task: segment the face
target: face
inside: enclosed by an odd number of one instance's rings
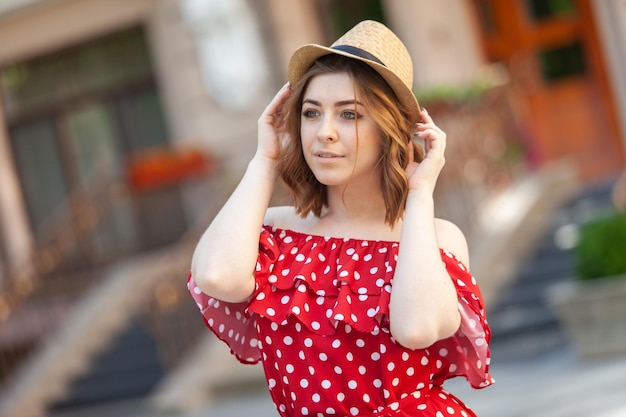
[[[301,120],[301,135],[304,158],[318,181],[328,186],[343,185],[355,181],[378,181],[380,170],[378,165],[381,155],[378,129],[371,115],[356,95],[352,78],[346,73],[330,73],[315,76],[310,82],[303,96]]]

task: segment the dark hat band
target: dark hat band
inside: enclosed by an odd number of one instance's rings
[[[362,58],[369,60],[381,65],[385,66],[386,65],[382,62],[375,56],[368,52],[356,47],[347,45],[337,45],[330,48],[336,50],[343,52]]]

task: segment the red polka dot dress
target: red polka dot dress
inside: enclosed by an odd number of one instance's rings
[[[210,297],[201,292],[190,275],[188,283],[190,293],[196,302],[208,327],[231,348],[232,353],[244,364],[262,361],[270,394],[281,416],[361,416],[376,417],[391,416],[466,417],[475,415],[466,405],[443,389],[444,380],[463,375],[474,388],[484,388],[493,382],[488,370],[490,333],[480,292],[475,280],[453,254],[441,251],[442,259],[456,287],[462,323],[456,334],[425,349],[411,350],[397,343],[389,332],[389,303],[398,250],[398,242],[334,238],[311,235],[265,226],[261,232],[256,270],[256,289],[250,301],[245,303],[227,303]]]

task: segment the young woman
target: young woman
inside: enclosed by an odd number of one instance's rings
[[[390,30],[378,22],[366,21],[357,25],[331,46],[305,45],[296,51],[289,62],[289,81],[268,105],[258,121],[258,148],[237,188],[201,238],[194,254],[188,286],[209,328],[228,345],[242,363],[263,363],[270,394],[281,416],[474,416],[472,411],[442,387],[445,379],[464,375],[472,386],[479,389],[493,383],[488,371],[490,333],[479,288],[468,271],[469,259],[465,237],[454,224],[434,217],[433,191],[444,162],[446,135],[419,106],[412,92],[412,63],[405,47]],[[293,195],[293,207],[268,207],[275,183],[280,176]],[[425,146],[414,144],[413,137],[420,139]]]

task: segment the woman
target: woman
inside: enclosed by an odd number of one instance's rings
[[[281,416],[399,416],[474,415],[468,407],[441,387],[446,379],[464,375],[476,389],[493,383],[488,371],[490,334],[480,292],[468,270],[469,258],[465,238],[456,225],[434,217],[433,191],[444,161],[446,135],[419,106],[412,92],[412,64],[406,48],[392,32],[379,22],[365,21],[354,27],[330,47],[306,45],[294,52],[288,67],[289,81],[268,105],[258,121],[258,148],[237,188],[201,238],[194,254],[188,286],[208,326],[227,344],[242,363],[262,361],[270,393]],[[294,207],[267,207],[278,176],[283,180],[294,197]],[[412,135],[423,141],[424,150],[412,141]]]

